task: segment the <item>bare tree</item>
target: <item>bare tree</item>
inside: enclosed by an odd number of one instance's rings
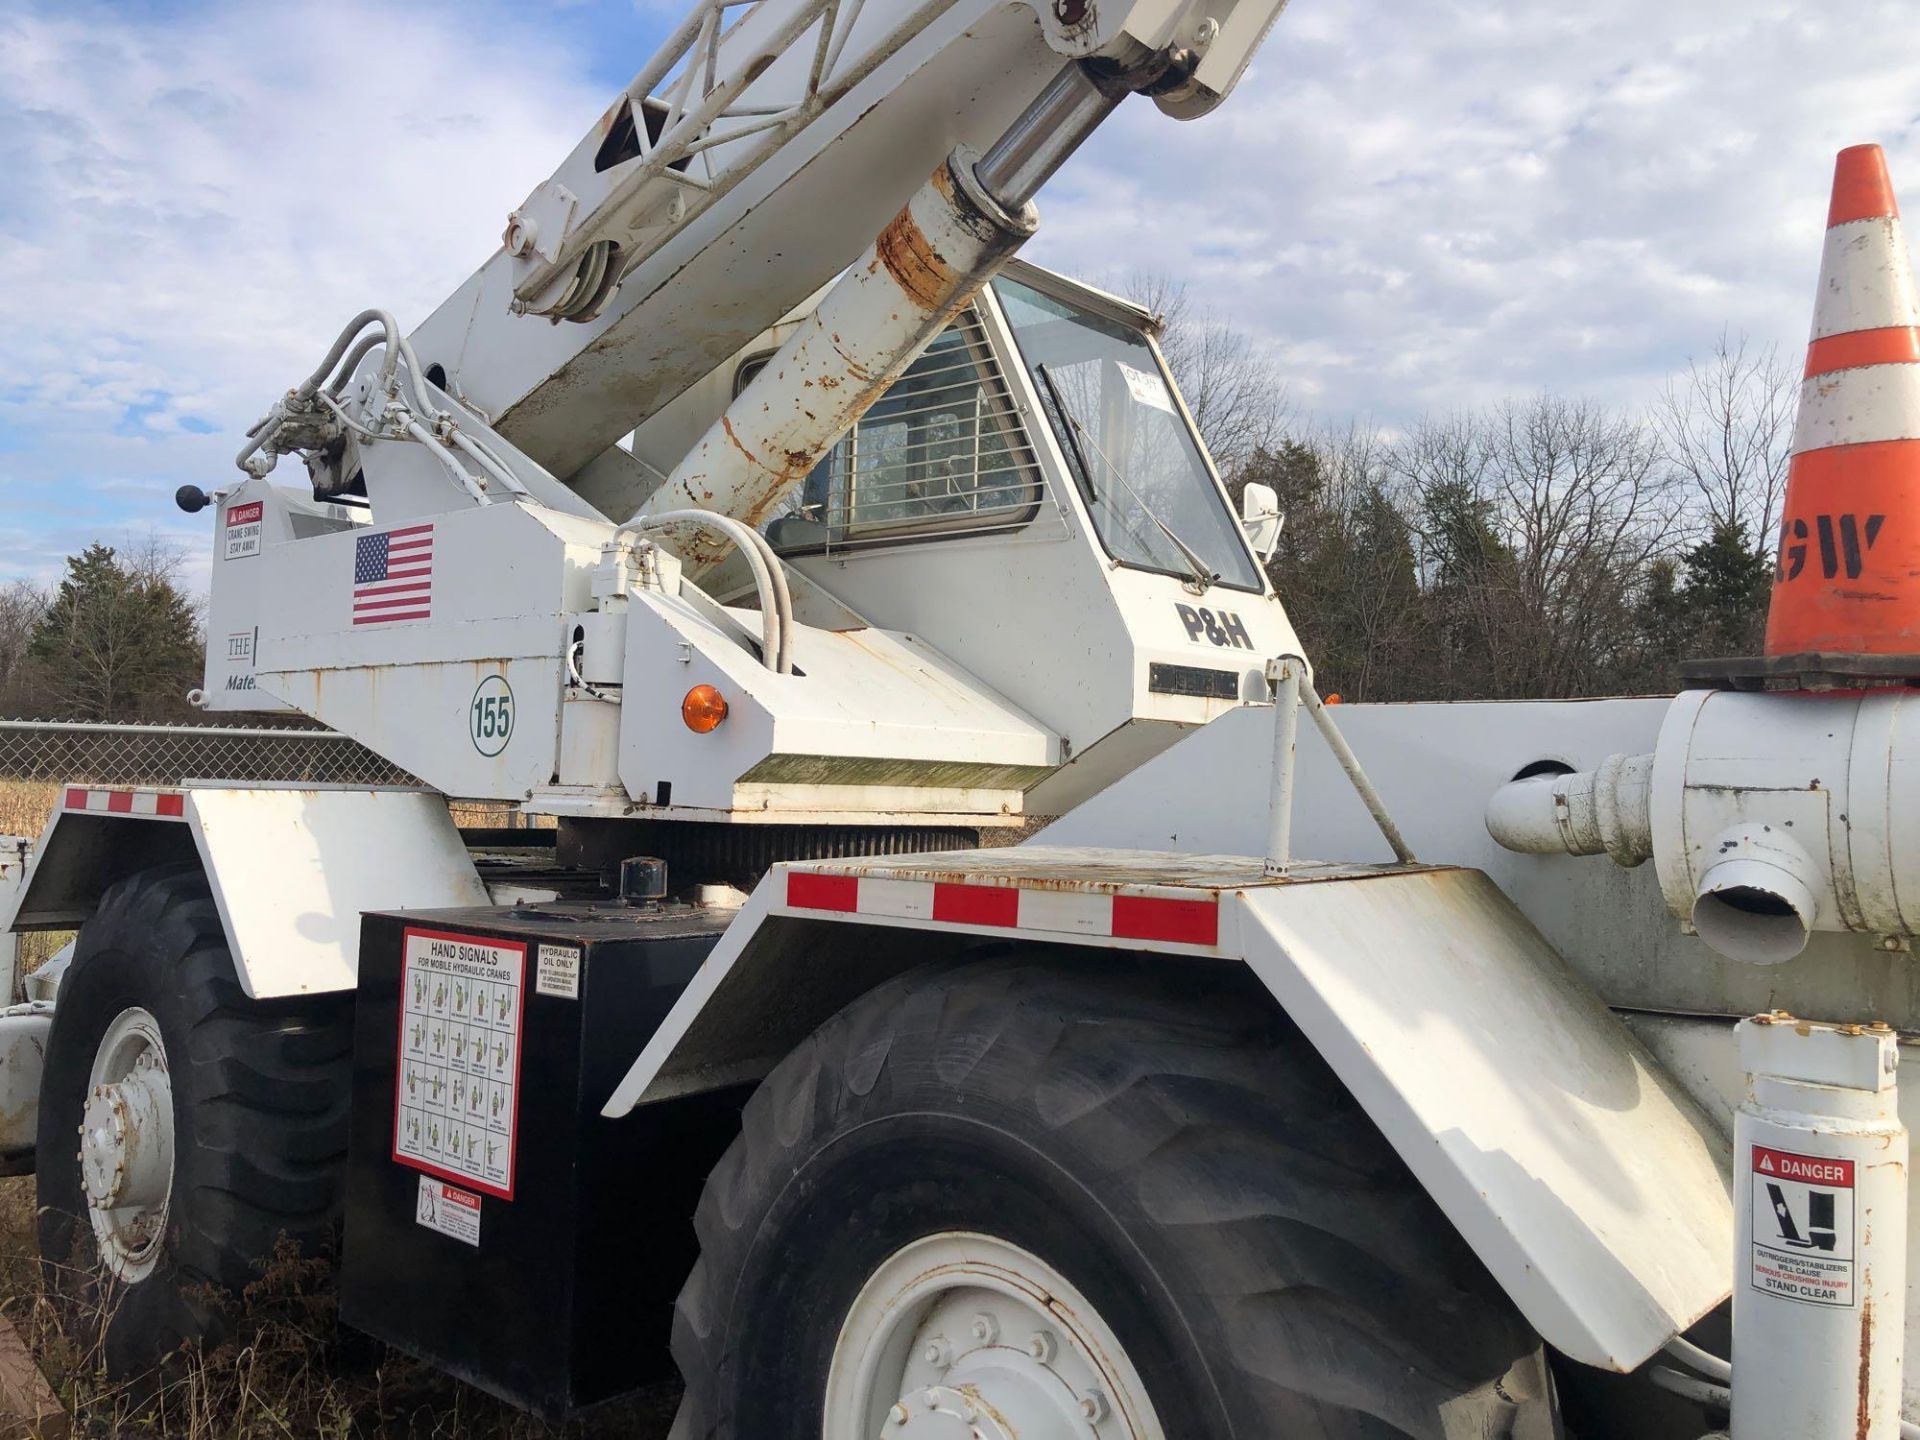
[[[1670,379],[1651,416],[1669,462],[1692,482],[1704,503],[1711,526],[1717,530],[1743,526],[1752,546],[1767,549],[1779,514],[1789,462],[1797,392],[1796,379],[1773,345],[1754,347],[1743,333],[1736,341],[1723,331],[1709,358],[1690,361],[1686,373]]]
[[[1438,687],[1442,693],[1546,697],[1607,692],[1631,677],[1636,609],[1648,567],[1677,544],[1685,499],[1645,426],[1581,400],[1543,396],[1445,420],[1421,422],[1394,451],[1389,462],[1411,491],[1409,509],[1421,539],[1424,580],[1449,653],[1438,659],[1453,668]]]
[[[1122,290],[1132,301],[1159,317],[1163,328],[1158,340],[1193,417],[1222,475],[1234,474],[1262,447],[1272,448],[1285,429],[1290,409],[1286,388],[1265,356],[1246,334],[1194,303],[1186,284],[1159,273],[1141,272],[1127,277]]]
[[[21,681],[31,639],[47,609],[49,598],[45,590],[21,578],[12,582],[0,591],[0,695],[12,695]]]

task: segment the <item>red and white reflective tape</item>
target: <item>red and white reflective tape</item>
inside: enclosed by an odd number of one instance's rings
[[[184,819],[184,795],[178,791],[68,786],[64,792],[63,809],[69,812],[124,815],[139,818]]]
[[[927,881],[790,870],[786,877],[786,905],[788,909],[850,914],[975,929],[1003,929],[1212,947],[1219,943],[1219,903],[1216,897],[1201,898]]]

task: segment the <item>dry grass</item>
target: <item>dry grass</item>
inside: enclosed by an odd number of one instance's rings
[[[0,1181],[0,1313],[22,1334],[69,1413],[75,1437],[167,1436],[195,1440],[305,1440],[611,1440],[659,1440],[667,1433],[677,1396],[661,1389],[570,1426],[547,1425],[338,1324],[323,1266],[285,1254],[272,1263],[231,1312],[231,1340],[205,1353],[183,1353],[163,1379],[128,1387],[107,1381],[96,1353],[67,1338],[58,1317],[75,1303],[70,1295],[51,1293],[35,1251],[33,1183],[31,1177]]]
[[[61,790],[57,783],[8,779],[0,779],[0,835],[16,835],[38,837],[54,807]]]
[[[56,805],[62,787],[53,782],[0,779],[0,834],[38,838]],[[24,934],[20,938],[20,966],[23,973],[32,971],[72,938],[70,932],[49,931]]]

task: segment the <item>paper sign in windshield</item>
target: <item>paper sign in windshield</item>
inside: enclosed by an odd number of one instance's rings
[[[1160,376],[1136,369],[1122,362],[1116,362],[1133,399],[1139,403],[1173,414],[1175,410],[1171,397],[1164,382]]]

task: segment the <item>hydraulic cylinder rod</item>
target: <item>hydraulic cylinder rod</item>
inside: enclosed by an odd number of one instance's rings
[[[1031,196],[1124,98],[1127,89],[1078,62],[1066,66],[983,158],[957,147],[678,466],[641,513],[693,508],[722,512],[756,528],[774,515],[785,498],[1038,226]],[[696,577],[725,558],[726,550],[710,536],[688,532],[671,542],[689,575]]]

